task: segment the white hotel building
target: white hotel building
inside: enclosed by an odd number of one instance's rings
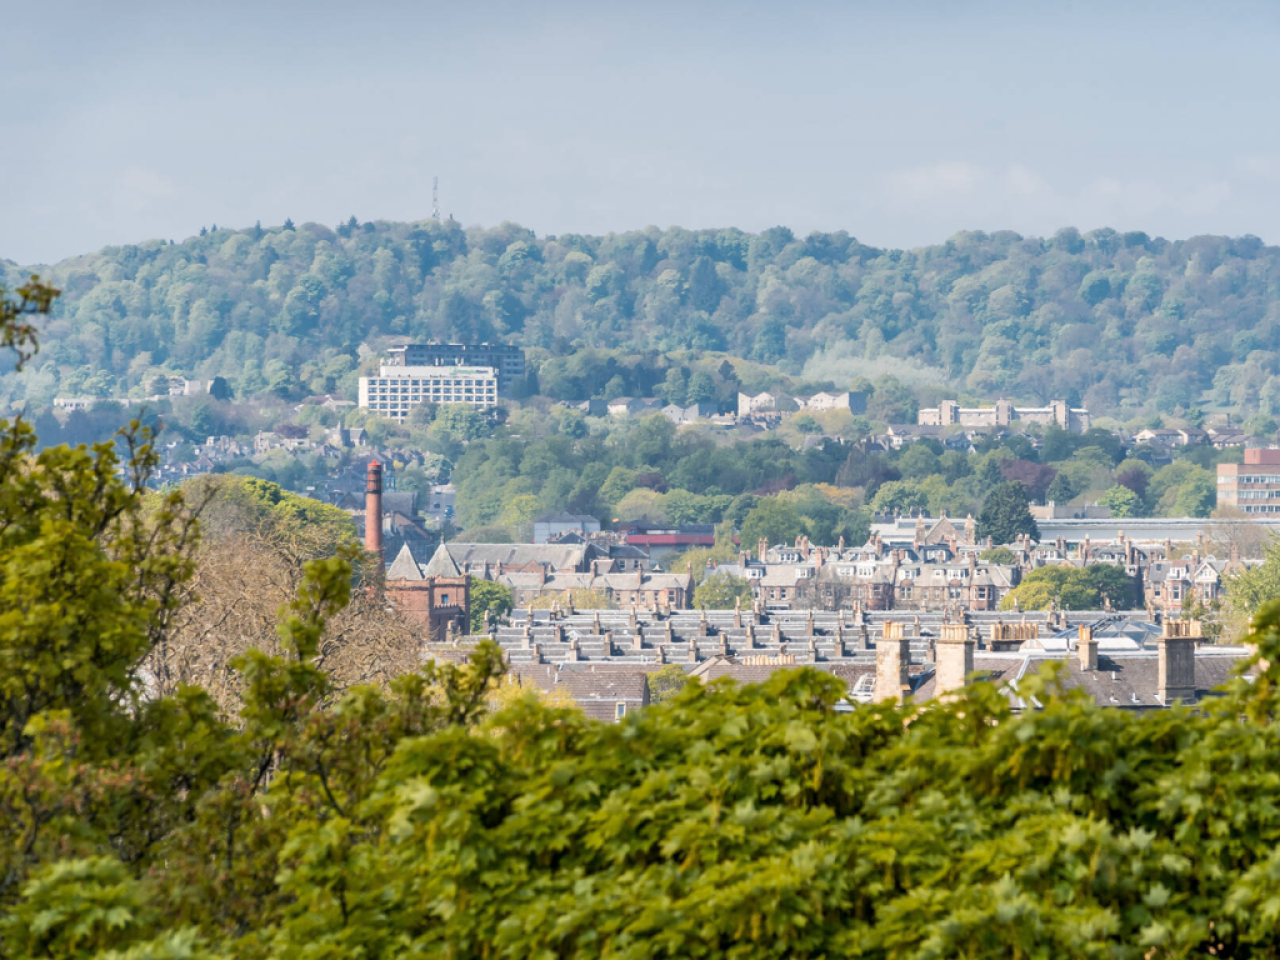
[[[401,366],[383,364],[377,377],[359,377],[359,406],[385,418],[403,422],[413,407],[423,403],[446,404],[464,404],[483,409],[497,405],[497,377],[492,367]]]

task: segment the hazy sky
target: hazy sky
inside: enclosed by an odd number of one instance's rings
[[[846,229],[867,244],[905,246],[933,244],[964,228],[1047,234],[1064,225],[1139,229],[1169,237],[1252,233],[1280,243],[1280,2],[1262,3],[916,3],[586,3],[232,2],[0,3],[6,29],[0,83],[7,140],[0,154],[0,257],[31,264],[152,237],[181,240],[208,224],[238,227],[294,220],[419,219],[431,213],[431,176],[439,175],[442,209],[468,225],[517,221],[541,233],[620,231],[646,226]]]

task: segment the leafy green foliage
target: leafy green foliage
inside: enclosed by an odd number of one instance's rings
[[[793,543],[803,533],[805,528],[803,519],[794,507],[778,498],[765,498],[748,514],[741,527],[741,538],[743,543],[753,546],[763,539],[768,545]]]
[[[1016,554],[1008,548],[1003,546],[998,546],[983,551],[980,555],[980,559],[987,563],[1003,565],[1010,565],[1016,562],[1017,558]]]
[[[1117,518],[1126,518],[1140,516],[1142,511],[1142,502],[1138,494],[1128,487],[1117,484],[1111,487],[1098,498],[1098,505],[1109,508],[1111,512],[1111,516]]]
[[[1280,542],[1274,542],[1265,549],[1263,562],[1249,567],[1228,578],[1226,585],[1227,602],[1237,615],[1244,616],[1272,601],[1280,600]]]
[[[1018,537],[1024,535],[1038,541],[1040,537],[1039,528],[1030,512],[1026,495],[1020,483],[1005,482],[997,485],[986,500],[977,520],[977,535],[980,539],[991,538],[993,544],[1000,545],[1014,542]]]
[[[1065,610],[1083,610],[1098,609],[1105,601],[1114,609],[1133,609],[1136,603],[1135,584],[1123,568],[1109,564],[1095,564],[1082,568],[1059,566],[1040,567],[1027,574],[1016,588],[1008,593],[1001,601],[1000,609],[1043,610],[1053,604]]]
[[[348,514],[338,507],[285,490],[276,483],[254,477],[214,474],[197,478],[186,485],[183,495],[200,506],[202,528],[214,537],[237,534],[268,545],[300,561],[328,557],[356,544],[355,529]]]
[[[708,397],[731,403],[737,386],[713,369],[675,369],[648,362],[654,351],[723,351],[822,378],[855,376],[892,363],[978,396],[1079,398],[1097,415],[1133,416],[1139,412],[1192,415],[1202,396],[1241,415],[1272,414],[1278,387],[1272,281],[1280,253],[1254,238],[1199,237],[1174,242],[1148,237],[1132,244],[1111,229],[1075,235],[1079,243],[970,230],[934,246],[907,251],[870,248],[842,232],[796,236],[784,228],[764,231],[655,229],[598,236],[541,237],[515,224],[465,230],[455,222],[427,222],[328,227],[218,229],[173,245],[159,241],[109,248],[53,266],[50,277],[69,292],[58,309],[68,328],[57,357],[0,385],[6,399],[46,402],[53,392],[123,394],[158,372],[224,377],[237,397],[352,391],[360,343],[396,338],[478,341],[509,338],[536,352],[530,386],[558,399],[659,395],[684,404]],[[918,401],[908,395],[876,398],[872,418],[909,423]],[[24,278],[20,268],[0,266],[0,282],[14,286]],[[595,349],[593,358],[577,355],[600,344],[617,345],[628,360]]]
[[[511,591],[502,584],[491,580],[475,579],[471,582],[470,595],[470,632],[477,635],[484,632],[487,612],[491,623],[495,626],[503,621],[512,611],[514,603]]]
[[[8,423],[0,483],[0,688],[4,691],[0,778],[0,932],[6,957],[171,960],[436,956],[460,957],[1023,957],[1280,956],[1275,889],[1280,873],[1280,810],[1273,801],[1280,758],[1280,602],[1267,603],[1253,616],[1254,678],[1234,681],[1216,702],[1143,714],[1104,708],[1056,687],[1053,668],[1019,681],[1019,698],[1038,707],[1021,715],[992,684],[974,683],[945,702],[846,706],[847,690],[836,677],[810,670],[779,671],[764,685],[686,683],[661,702],[611,725],[522,696],[488,720],[483,717],[503,664],[496,646],[482,643],[468,665],[431,663],[381,692],[365,686],[337,695],[316,662],[328,620],[353,594],[352,566],[342,555],[310,561],[303,586],[282,614],[280,656],[251,652],[230,666],[245,677],[244,710],[234,719],[219,716],[202,690],[152,698],[144,687],[146,655],[164,640],[195,532],[179,494],[148,510],[139,484],[153,455],[141,434],[122,480],[113,447],[35,452],[29,427]],[[1112,574],[1091,567],[1096,590],[1110,590]]]
[[[693,606],[699,609],[722,610],[734,609],[739,602],[748,608],[754,596],[750,584],[745,578],[722,572],[712,572],[697,587],[694,593]]]
[[[647,680],[652,704],[673,699],[684,687],[689,680],[689,676],[679,664],[667,664],[657,671],[648,675]]]

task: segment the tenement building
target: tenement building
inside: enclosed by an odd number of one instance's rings
[[[1245,448],[1243,464],[1222,463],[1217,466],[1217,501],[1219,506],[1232,506],[1247,514],[1280,515],[1280,450]]]
[[[1002,398],[993,407],[962,407],[954,400],[943,401],[937,408],[921,408],[918,413],[918,425],[939,426],[990,427],[1007,426],[1016,421],[1035,423],[1046,426],[1055,425],[1064,430],[1083,433],[1090,428],[1091,420],[1087,409],[1071,407],[1066,401],[1056,400],[1044,407],[1017,407]]]
[[[388,352],[388,364],[401,367],[457,367],[490,367],[496,372],[499,391],[506,396],[514,384],[526,375],[524,351],[514,345],[482,343],[478,344],[429,342],[425,344],[408,344],[391,348]]]
[[[446,404],[464,404],[481,409],[496,406],[498,398],[498,380],[494,370],[489,367],[406,366],[391,364],[383,364],[377,377],[359,377],[359,406],[385,418],[403,422],[413,408],[423,403]]]

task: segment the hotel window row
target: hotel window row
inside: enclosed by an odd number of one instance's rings
[[[497,379],[491,368],[398,367],[383,365],[378,377],[362,377],[359,381],[359,396],[360,406],[386,418],[404,421],[412,408],[423,403],[446,404],[464,404],[483,409],[497,404]]]

